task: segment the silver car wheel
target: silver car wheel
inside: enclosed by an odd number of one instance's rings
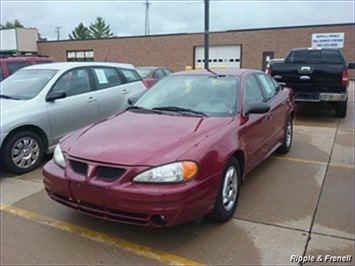
[[[11,157],[14,164],[18,167],[23,169],[31,167],[34,164],[38,161],[40,154],[40,148],[38,143],[34,138],[28,137],[23,137],[16,141],[12,148],[11,153]]]
[[[236,201],[238,190],[238,181],[237,172],[235,168],[236,167],[230,166],[226,172],[224,180],[222,195],[223,199],[223,206],[226,211],[230,211],[233,207]]]
[[[286,130],[286,146],[287,148],[290,147],[292,139],[292,120],[288,121],[288,122]]]

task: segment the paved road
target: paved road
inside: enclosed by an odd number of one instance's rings
[[[77,264],[94,265],[117,264],[230,264],[234,265],[257,264],[298,264],[289,262],[292,255],[297,256],[307,255],[316,256],[352,256],[352,261],[340,265],[354,265],[354,106],[354,83],[351,83],[351,92],[348,110],[348,116],[344,119],[333,118],[331,112],[312,107],[304,107],[299,110],[296,120],[294,141],[292,149],[286,156],[273,156],[249,174],[241,191],[238,208],[233,220],[223,224],[217,224],[205,221],[198,224],[190,223],[168,229],[142,228],[103,221],[83,215],[57,204],[49,199],[43,189],[41,173],[41,168],[25,175],[12,177],[7,174],[1,180],[1,265],[18,264],[68,265]],[[325,266],[332,264],[324,261]]]

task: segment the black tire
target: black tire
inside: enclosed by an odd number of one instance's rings
[[[221,179],[221,181],[217,195],[214,211],[208,215],[210,219],[216,222],[226,222],[232,217],[235,212],[238,201],[240,189],[241,181],[241,175],[240,168],[238,160],[233,157],[229,161],[224,170]],[[236,176],[236,193],[234,202],[230,201],[231,206],[226,206],[223,202],[223,197],[224,184],[227,178],[227,173],[232,169],[234,169]]]
[[[4,145],[3,150],[4,166],[11,172],[15,174],[22,174],[33,170],[38,167],[41,163],[43,159],[44,151],[44,147],[43,142],[40,137],[36,134],[30,131],[19,131],[11,134]],[[20,162],[23,161],[26,163],[21,167],[20,163],[16,163],[13,157],[13,149],[15,153],[20,153],[23,159],[20,159]],[[19,149],[19,146],[21,143],[25,145],[24,148],[29,152]],[[33,141],[31,145],[30,143],[31,139]]]
[[[343,118],[346,117],[347,111],[347,104],[348,100],[347,100],[343,102],[337,102],[335,105],[335,117]]]
[[[281,154],[285,154],[288,153],[292,145],[293,135],[293,118],[290,116],[287,121],[287,126],[286,124],[284,138],[282,145],[277,149],[277,153]],[[288,139],[289,138],[291,139]]]

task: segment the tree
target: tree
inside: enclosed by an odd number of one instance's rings
[[[20,20],[15,19],[14,22],[7,22],[3,25],[4,24],[0,24],[0,29],[10,29],[17,28],[21,28],[25,27],[18,21]]]
[[[106,24],[105,20],[101,17],[97,17],[95,22],[90,24],[89,28],[91,35],[92,38],[108,38],[114,36],[110,29],[110,26]]]
[[[81,39],[79,40],[92,39],[91,34],[88,28],[82,23],[80,23],[77,27],[76,26],[70,35],[69,33],[69,38],[72,39]]]

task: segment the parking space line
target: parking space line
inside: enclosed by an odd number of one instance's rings
[[[290,161],[308,164],[323,165],[325,166],[329,163],[325,162],[312,160],[299,159],[297,158],[278,156],[272,156],[271,158],[277,159],[280,160]],[[328,166],[340,168],[355,169],[355,164],[350,163],[334,162],[330,162]]]
[[[280,160],[290,161],[303,163],[310,164],[323,165],[325,166],[329,163],[325,162],[312,160],[301,159],[289,157],[277,156],[272,156],[271,158],[277,159]]]
[[[115,237],[79,226],[58,220],[29,211],[0,203],[0,210],[35,222],[68,232],[94,241],[103,244],[110,245],[135,254],[141,256],[152,259],[161,263],[171,265],[203,265],[201,263],[183,258],[169,253],[146,246]]]

